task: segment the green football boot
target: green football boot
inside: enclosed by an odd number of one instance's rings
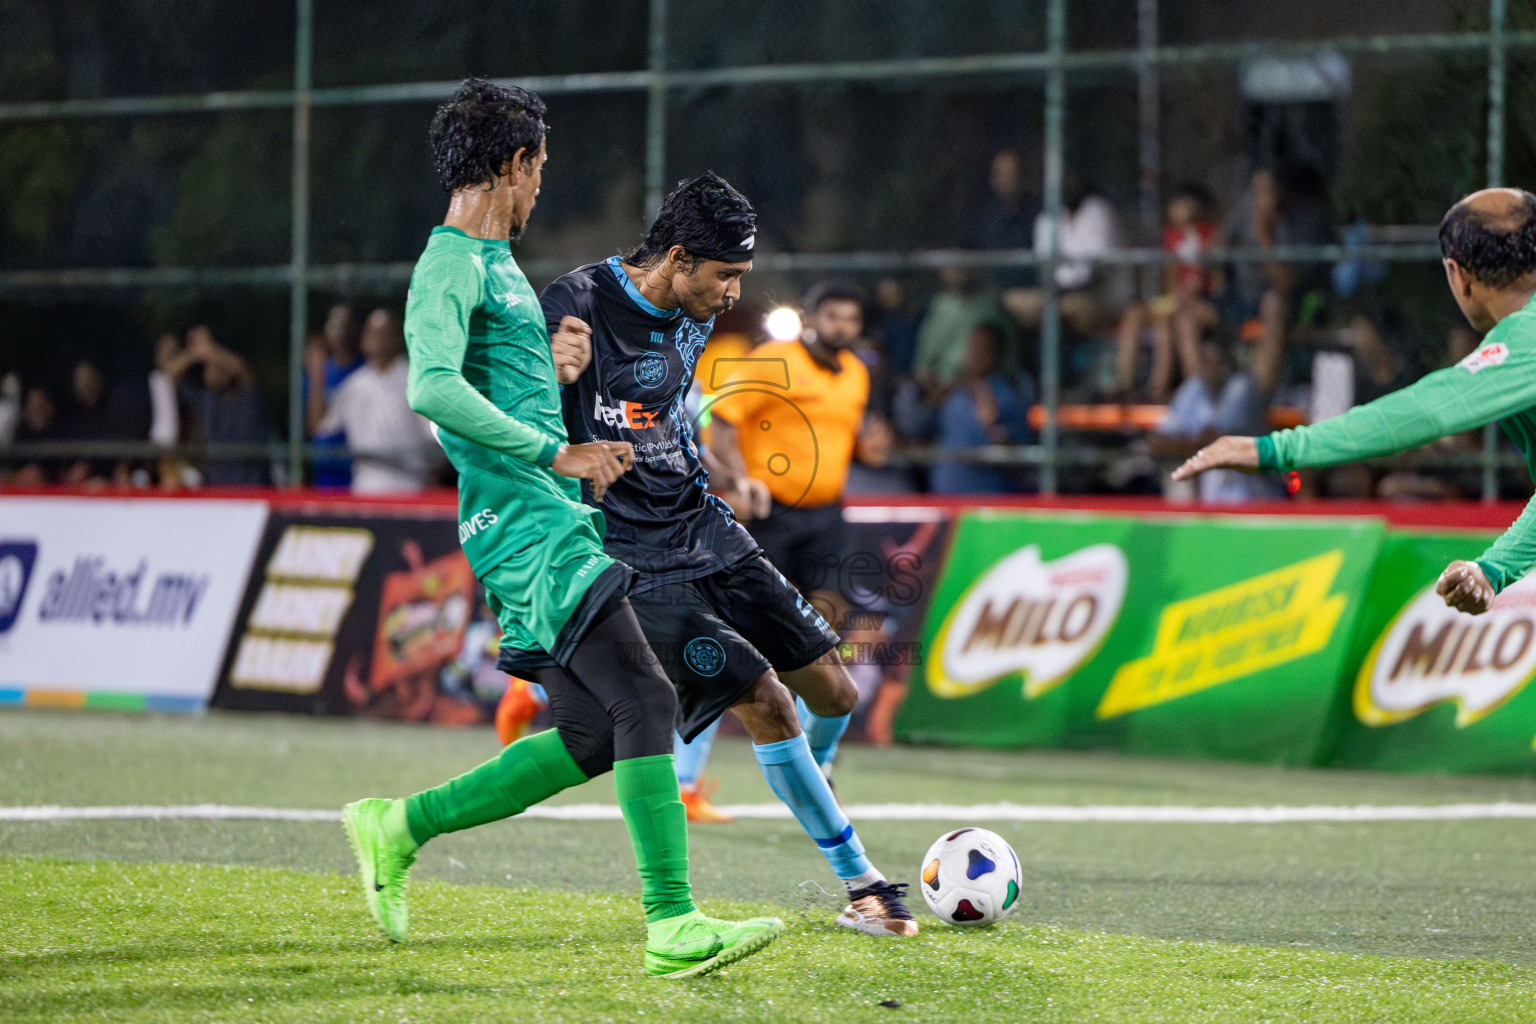
[[[382,799],[364,799],[344,806],[342,814],[343,825],[360,870],[367,905],[375,921],[386,936],[396,942],[403,941],[407,933],[407,915],[406,892],[409,880],[409,871],[416,858],[416,849],[391,838],[383,824],[384,818],[394,801]]]
[[[648,924],[645,963],[647,975],[677,979],[707,974],[762,950],[782,934],[785,925],[778,918],[756,918],[741,922],[712,919],[696,911]]]

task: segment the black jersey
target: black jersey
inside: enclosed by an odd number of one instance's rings
[[[634,467],[610,486],[600,506],[607,520],[604,550],[637,570],[636,591],[706,576],[750,556],[758,546],[724,503],[706,491],[708,475],[700,459],[686,402],[697,364],[714,322],[692,320],[680,310],[661,310],[644,299],[616,258],[576,269],[554,281],[542,292],[541,301],[549,331],[554,334],[562,317],[570,314],[591,325],[592,361],[575,383],[562,389],[563,418],[571,444],[606,439],[634,444]],[[582,481],[583,500],[594,505],[589,482]]]

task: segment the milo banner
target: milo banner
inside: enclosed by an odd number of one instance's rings
[[[1340,728],[1337,683],[1347,667],[1354,622],[1384,535],[1377,520],[1167,517],[1157,519],[979,512],[963,516],[925,621],[923,658],[897,725],[897,735],[910,740],[985,745],[1112,746],[1136,752],[1315,764],[1331,751]]]
[[[1449,609],[1433,589],[1440,572],[1453,560],[1476,558],[1491,538],[1472,534],[1394,534],[1385,542],[1357,634],[1355,655],[1345,680],[1351,715],[1333,760],[1338,765],[1398,770],[1471,771],[1536,769],[1536,692],[1527,686],[1536,670],[1536,578],[1529,577],[1504,590],[1489,613],[1474,617]]]
[[[499,632],[459,545],[454,519],[447,516],[413,517],[275,512],[269,519],[240,611],[213,702],[216,707],[337,714],[461,724],[487,720],[491,704],[506,687],[506,677],[493,668]]]

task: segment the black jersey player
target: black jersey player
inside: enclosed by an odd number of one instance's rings
[[[629,598],[655,655],[679,692],[679,732],[688,740],[730,709],[746,726],[767,781],[817,843],[850,894],[838,924],[878,936],[913,936],[919,929],[901,899],[906,886],[891,884],[871,863],[812,755],[795,710],[796,693],[817,716],[844,717],[857,702],[857,689],[836,651],[840,638],[803,596],[773,567],[724,503],[712,495],[684,403],[715,316],[734,305],[753,256],[756,217],[747,199],[711,171],[682,183],[667,199],[641,245],[626,255],[576,269],[551,283],[540,296],[547,322],[557,325],[568,315],[591,325],[592,362],[562,395],[563,416],[572,443],[594,440],[626,441],[634,445],[634,468],[610,486],[600,502],[583,493],[606,517],[605,550],[637,572]],[[505,654],[508,670],[526,667]]]

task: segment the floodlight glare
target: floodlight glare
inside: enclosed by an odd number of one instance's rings
[[[768,336],[774,340],[783,341],[798,339],[802,328],[801,320],[796,311],[788,307],[778,307],[769,312],[765,319],[765,330]]]

